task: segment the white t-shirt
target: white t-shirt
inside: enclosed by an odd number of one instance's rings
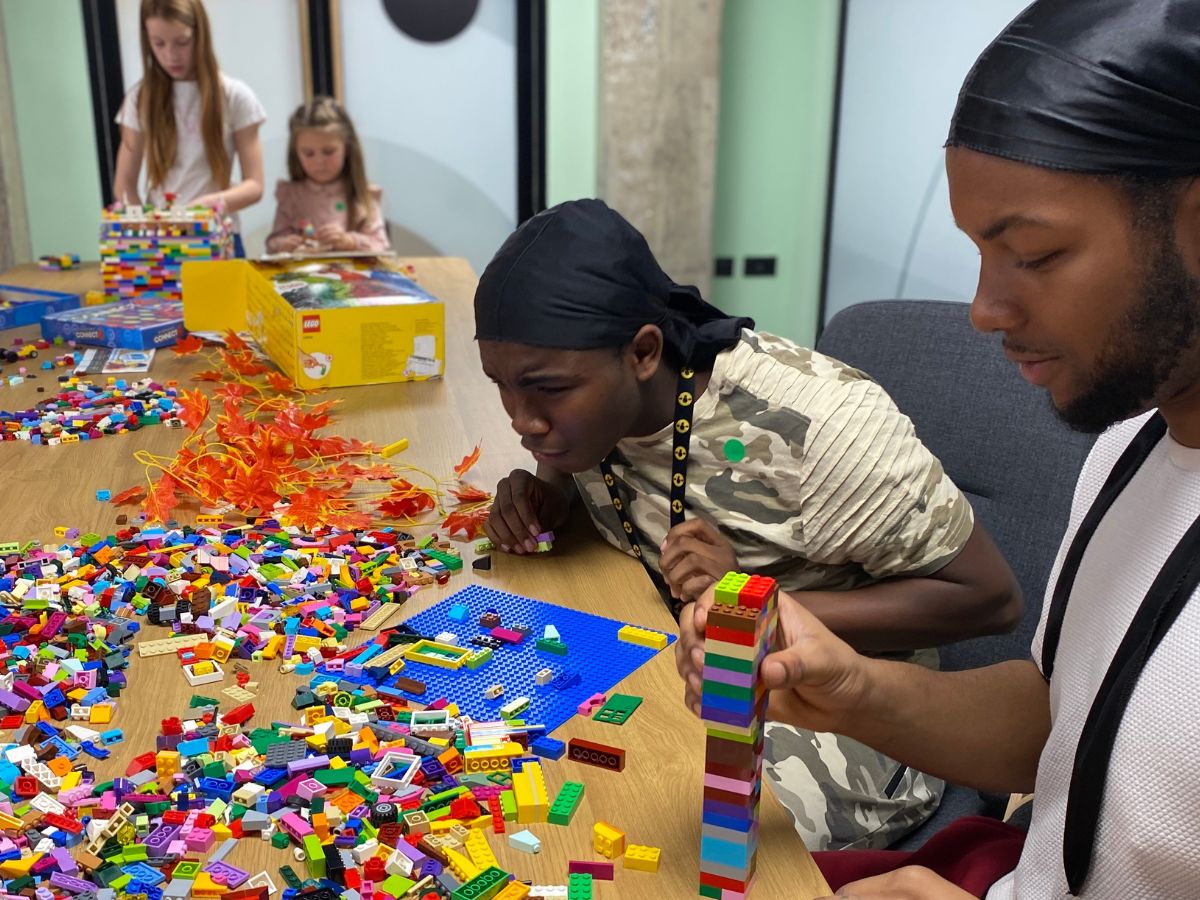
[[[1159,443],[1102,520],[1083,556],[1066,614],[1050,686],[1052,729],[1038,766],[1032,823],[1018,867],[989,890],[988,900],[1069,898],[1061,853],[1066,804],[1076,747],[1086,716],[1117,649],[1148,588],[1185,531],[1200,514],[1200,450],[1182,446],[1168,436]],[[1200,741],[1200,607],[1194,594],[1143,670],[1127,706],[1113,750],[1100,815],[1090,873],[1081,896],[1117,900],[1192,900],[1200,896],[1200,842],[1195,813],[1200,806],[1200,769],[1194,764]],[[1032,646],[1033,657],[1039,664],[1050,596],[1072,538],[1115,463],[1149,416],[1143,416],[1116,426],[1099,438],[1084,466],[1075,493],[1069,526],[1055,563],[1041,623]]]
[[[176,121],[177,147],[176,160],[162,185],[152,190],[143,189],[143,198],[156,205],[163,205],[165,192],[176,194],[176,204],[187,204],[198,197],[220,190],[221,186],[215,181],[207,159],[201,129],[201,100],[197,81],[173,81],[173,97]],[[252,90],[241,80],[220,74],[224,102],[223,113],[223,140],[231,161],[235,161],[234,133],[246,127],[262,123],[266,118],[265,110]],[[126,96],[116,119],[117,123],[137,131],[143,131],[139,116],[138,101],[142,82],[138,82]]]

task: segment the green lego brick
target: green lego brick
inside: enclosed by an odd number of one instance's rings
[[[284,881],[290,888],[297,889],[301,887],[302,883],[298,876],[289,865],[284,865],[279,867],[279,872]]]
[[[634,695],[614,694],[594,716],[596,721],[619,725],[624,724],[642,703],[642,698]]]
[[[593,894],[593,875],[584,873],[569,874],[568,881],[568,900],[592,900]]]
[[[701,884],[699,888],[699,895],[714,900],[721,900],[722,893],[721,888],[718,887]]]
[[[538,638],[535,644],[536,649],[557,655],[564,656],[568,655],[568,649],[565,643],[559,640],[543,638]]]
[[[503,820],[507,822],[515,822],[517,815],[517,811],[515,795],[511,790],[506,790],[499,794]]]
[[[281,831],[275,833],[271,838],[271,842],[272,846],[278,849],[286,848],[290,843],[290,837],[285,833]]]
[[[461,557],[447,552],[430,548],[423,551],[429,556],[437,560],[447,566],[452,572],[461,570],[463,566],[463,562]]]
[[[562,786],[549,811],[548,822],[564,826],[569,825],[582,799],[584,792],[584,784],[579,782],[565,781]]]
[[[746,702],[754,702],[754,688],[736,686],[708,680],[704,680],[702,686],[703,693]]]
[[[456,889],[451,893],[451,900],[489,900],[501,891],[508,883],[510,874],[493,866],[485,869],[478,875]]]
[[[391,874],[382,882],[377,886],[377,890],[380,890],[393,897],[401,897],[416,883],[412,880],[397,874]]]
[[[705,665],[709,667],[749,674],[753,672],[754,662],[707,651],[705,655]]]
[[[348,767],[340,769],[326,769],[320,770],[311,776],[316,780],[327,786],[347,786],[355,780],[355,770],[351,768]]]

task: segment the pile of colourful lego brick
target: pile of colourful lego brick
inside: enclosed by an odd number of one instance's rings
[[[80,258],[78,254],[58,254],[54,255],[44,255],[39,257],[38,264],[40,269],[50,271],[59,271],[70,270],[78,268],[80,264]]]
[[[117,206],[103,210],[100,237],[101,272],[106,296],[116,299],[182,299],[181,266],[184,261],[223,259],[232,257],[232,234],[229,220],[219,211],[205,207],[157,209],[151,206]]]
[[[569,825],[583,796],[583,784],[567,781],[551,804],[540,769],[545,759],[562,757],[565,747],[519,721],[474,722],[458,716],[457,705],[442,697],[422,708],[396,693],[322,674],[297,688],[293,705],[301,720],[250,729],[254,685],[238,662],[238,687],[225,690],[238,705],[221,714],[217,700],[195,695],[186,714],[163,719],[156,748],[133,758],[121,778],[99,783],[84,758],[106,758],[122,733],[89,727],[109,725],[141,611],[152,624],[170,623],[176,636],[137,644],[140,656],[176,653],[183,662],[205,644],[208,659],[265,659],[274,650],[298,671],[346,652],[340,640],[426,583],[448,579],[456,556],[393,530],[303,533],[268,520],[237,530],[174,528],[123,529],[105,538],[92,533],[59,547],[0,545],[0,630],[7,669],[0,677],[1,726],[15,729],[0,758],[0,874],[6,897],[144,897],[154,900],[191,897],[264,900],[276,889],[266,871],[253,875],[223,861],[237,841],[254,835],[292,853],[305,866],[304,880],[285,865],[283,898],[364,900],[447,897],[457,900],[590,897],[593,877],[612,879],[613,859],[623,857],[625,868],[657,871],[658,850],[629,844],[620,831],[601,821],[593,827],[594,848],[606,861],[572,861],[564,885],[523,885],[498,867],[485,833],[507,834],[509,822]],[[387,675],[394,662],[384,655],[422,638],[402,625],[378,634],[362,668],[366,675]],[[511,846],[536,853],[540,841],[526,829],[508,837]]]
[[[156,423],[178,428],[183,424],[179,417],[181,411],[176,388],[145,379],[131,382],[123,379],[110,379],[108,384],[100,385],[73,377],[60,378],[58,392],[30,409],[0,412],[0,438],[7,441],[22,440],[45,446],[99,439],[105,436],[136,430]]]

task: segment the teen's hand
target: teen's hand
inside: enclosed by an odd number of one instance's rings
[[[519,554],[531,553],[537,550],[537,535],[560,527],[566,522],[569,510],[567,498],[560,488],[522,469],[515,469],[497,485],[494,502],[484,529],[490,540],[503,551]]]
[[[737,570],[738,562],[732,546],[713,525],[702,519],[692,518],[670,529],[661,546],[660,570],[674,598],[686,601],[697,600],[704,592],[728,572]]]
[[[329,223],[317,229],[316,238],[321,246],[342,251],[350,251],[355,249],[356,243],[352,235],[347,232],[340,226],[335,223]]]
[[[773,651],[767,655],[761,666],[760,678],[771,693],[768,712],[769,719],[796,725],[820,732],[841,732],[863,703],[869,688],[871,660],[863,657],[831,632],[796,599],[781,591],[778,596],[778,620]],[[677,668],[685,681],[685,704],[699,717],[701,709],[702,675],[704,663],[704,633],[715,592],[710,587],[697,602],[686,607],[680,617],[680,633],[676,651]]]
[[[918,866],[907,866],[891,872],[846,884],[833,895],[821,900],[967,900],[974,896],[951,883],[927,868]]]
[[[271,242],[274,248],[273,252],[283,252],[290,253],[295,251],[305,242],[305,238],[299,234],[290,234],[278,238]]]
[[[186,205],[189,207],[196,206],[203,206],[218,210],[223,209],[225,204],[224,198],[220,192],[216,192],[198,197]]]

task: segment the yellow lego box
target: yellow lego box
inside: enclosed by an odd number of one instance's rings
[[[411,271],[400,271],[376,260],[323,259],[274,263],[242,260],[190,262],[183,265],[184,322],[188,331],[249,331],[275,364],[299,387],[309,389],[421,380],[439,377],[444,373],[444,305],[410,278]]]

